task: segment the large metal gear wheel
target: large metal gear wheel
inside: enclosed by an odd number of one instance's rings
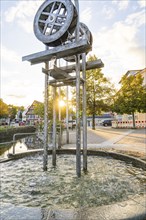
[[[47,0],[41,5],[36,14],[34,20],[34,27],[33,25],[35,35],[37,39],[44,43],[45,45],[54,47],[60,45],[64,42],[65,42],[68,36],[73,33],[76,27],[77,23],[77,19],[78,15],[77,16],[77,11],[71,0],[55,0],[57,1],[51,0]]]
[[[88,43],[92,46],[93,42],[93,39],[92,34],[88,28],[84,23],[80,22],[79,25],[79,37],[80,41],[82,39],[87,39]],[[69,62],[75,62],[75,55],[72,56],[66,57],[63,59]],[[68,38],[68,42],[66,43],[70,43],[75,41],[75,32]],[[82,55],[80,55],[80,59],[82,59]]]

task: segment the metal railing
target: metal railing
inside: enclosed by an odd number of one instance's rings
[[[35,133],[17,133],[13,135],[13,143],[16,142],[16,136],[29,135],[37,135],[36,131]],[[15,145],[13,145],[13,154],[15,154]]]

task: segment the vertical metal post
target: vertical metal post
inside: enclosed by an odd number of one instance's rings
[[[86,55],[84,52],[82,55],[82,73],[84,82],[83,83],[83,171],[86,172],[87,170],[87,123],[86,108]]]
[[[16,135],[14,133],[13,138],[13,154],[15,154],[15,137]]]
[[[56,166],[56,87],[53,87],[53,140],[52,155],[52,165],[55,166]]]
[[[61,120],[61,108],[59,104],[59,113],[58,116],[60,122]],[[60,102],[61,94],[61,88],[59,86],[58,91],[59,100]]]
[[[59,115],[58,116],[60,124],[58,138],[58,148],[61,148],[62,142],[61,144],[62,132],[61,119],[62,115],[61,117],[61,107],[59,104]],[[60,102],[61,93],[61,89],[59,86],[59,100]]]
[[[80,68],[79,57],[77,54],[76,58],[77,62],[76,60],[76,168],[77,176],[80,177],[81,175],[81,137],[80,120]]]
[[[69,128],[68,124],[69,118],[69,109],[68,96],[68,85],[66,88],[66,143],[69,144]]]
[[[48,74],[45,74],[45,93],[44,108],[45,112],[44,110],[44,147],[43,162],[43,170],[46,171],[47,171],[48,157],[48,151],[47,153],[48,145],[48,78],[49,80]],[[45,64],[45,69],[49,70],[47,69],[49,69],[49,64],[47,61]]]
[[[76,55],[76,172],[78,177],[82,176],[81,175],[81,138],[80,121],[80,56],[78,55]],[[79,39],[79,18],[78,16],[78,20],[76,30],[76,41],[80,40]],[[75,0],[75,5],[79,15],[79,4],[78,0]]]

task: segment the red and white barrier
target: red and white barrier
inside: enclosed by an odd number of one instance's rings
[[[115,128],[133,128],[133,121],[129,120],[127,121],[112,121],[112,127]],[[138,128],[146,128],[146,121],[143,120],[143,121],[136,120],[135,123],[135,127]]]

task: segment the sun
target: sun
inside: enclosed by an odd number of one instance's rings
[[[59,107],[64,107],[65,106],[65,102],[62,100],[60,100],[59,103]]]

